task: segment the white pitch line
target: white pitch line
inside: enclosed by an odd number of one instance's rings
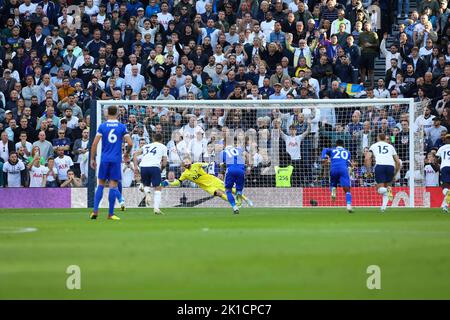
[[[22,227],[0,227],[0,234],[14,234],[25,233],[29,233],[38,231],[38,229],[33,227],[26,227],[20,228]]]

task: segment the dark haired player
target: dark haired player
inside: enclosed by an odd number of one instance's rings
[[[350,183],[349,168],[350,160],[351,156],[349,151],[344,148],[344,141],[340,139],[336,141],[336,147],[332,148],[327,148],[323,149],[322,154],[322,161],[328,161],[331,163],[330,170],[330,179],[331,195],[332,201],[335,201],[336,197],[337,188],[338,184],[342,187],[345,193],[346,197],[347,210],[349,213],[353,212],[352,205],[352,198],[350,190]]]
[[[98,185],[94,199],[94,208],[90,218],[97,219],[99,205],[101,201],[106,180],[109,180],[109,210],[108,219],[115,220],[121,220],[114,213],[114,208],[116,199],[120,201],[121,195],[118,189],[118,183],[121,179],[122,145],[124,139],[127,144],[125,155],[129,155],[132,148],[132,140],[130,136],[127,132],[126,126],[118,121],[119,110],[117,106],[109,106],[107,109],[107,121],[101,124],[99,127],[91,148],[91,166],[95,171],[96,167],[96,156],[98,143],[102,140],[101,160],[98,172]]]

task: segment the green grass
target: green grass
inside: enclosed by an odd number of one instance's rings
[[[360,209],[350,215],[343,209],[242,209],[240,216],[233,216],[230,209],[165,209],[166,216],[156,216],[148,209],[130,209],[123,214],[120,222],[106,221],[104,210],[97,221],[87,220],[88,210],[0,210],[0,299],[233,299],[420,299],[450,299],[450,215],[445,215],[436,209],[392,209],[381,215],[378,210]],[[77,264],[81,269],[81,290],[66,290],[66,267]],[[381,290],[368,290],[366,286],[367,275],[366,270],[369,265],[378,265],[381,269]],[[11,233],[14,228],[37,227],[37,232]]]

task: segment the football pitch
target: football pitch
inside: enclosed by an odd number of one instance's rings
[[[350,215],[342,208],[322,209],[242,209],[240,215],[233,215],[230,209],[165,209],[166,216],[155,216],[150,209],[140,208],[118,213],[122,221],[107,221],[105,210],[101,210],[98,220],[88,220],[88,209],[48,210],[0,210],[0,299],[450,299],[450,215],[443,214],[437,209],[390,209],[383,215],[376,209],[356,208],[356,212]],[[68,277],[67,267],[78,266],[81,289],[69,290],[66,285]],[[378,280],[382,289],[368,290],[367,279],[373,274],[367,272],[368,266],[379,266]]]

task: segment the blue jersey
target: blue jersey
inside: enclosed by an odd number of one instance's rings
[[[234,168],[245,169],[245,165],[244,154],[243,149],[238,147],[226,147],[221,153],[221,162],[226,164],[227,168]]]
[[[334,148],[327,148],[322,151],[322,159],[326,159],[327,156],[329,156],[331,160],[330,173],[330,183],[331,187],[336,187],[339,185],[342,187],[350,187],[350,183],[351,185],[348,169],[350,157],[350,152],[342,147],[339,146]]]
[[[323,149],[322,154],[322,159],[326,159],[327,156],[330,157],[331,163],[331,170],[336,169],[347,169],[349,165],[349,162],[351,158],[350,152],[344,148],[339,146],[338,147],[332,148],[327,148]]]
[[[116,121],[107,121],[101,124],[98,129],[98,134],[102,136],[101,162],[113,162],[122,163],[122,149],[123,137],[127,134],[127,130],[125,125]]]
[[[244,153],[242,148],[234,147],[226,147],[222,152],[220,158],[221,162],[226,164],[227,169],[225,177],[225,188],[230,191],[234,186],[237,192],[242,192],[245,182],[245,166]]]

